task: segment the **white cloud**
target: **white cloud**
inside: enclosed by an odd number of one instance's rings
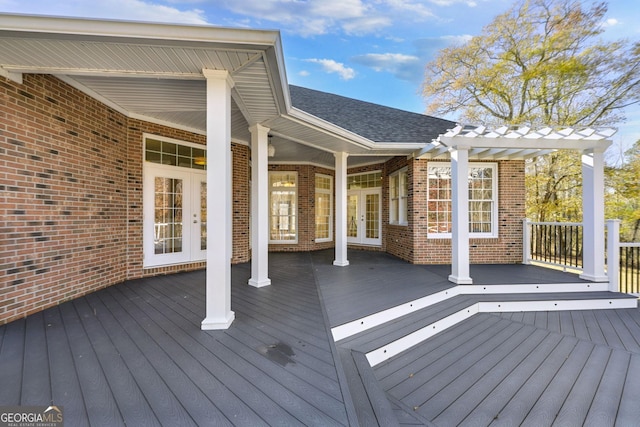
[[[438,6],[446,6],[444,7],[452,6],[458,4],[465,4],[470,7],[475,7],[478,5],[476,1],[472,0],[429,0],[429,2]]]
[[[347,67],[342,63],[337,62],[331,59],[320,59],[312,58],[304,60],[307,62],[316,63],[321,65],[323,70],[328,73],[337,73],[341,79],[345,80],[349,80],[353,79],[357,75],[354,69]]]
[[[403,80],[414,82],[418,82],[422,78],[423,70],[423,63],[419,57],[413,55],[409,55],[398,53],[385,53],[381,54],[375,53],[360,55],[353,58],[353,61],[371,68],[378,72],[387,72],[392,74],[396,77]]]
[[[606,27],[612,27],[617,25],[621,22],[614,18],[608,18],[603,25]]]
[[[303,70],[298,73],[299,76],[306,77],[310,75],[310,72],[306,70]]]
[[[32,0],[28,1],[9,1],[1,3],[3,12],[16,13],[34,13],[42,15],[63,16],[112,19],[190,24],[207,24],[204,12],[199,9],[180,10],[178,8],[140,0],[67,0],[63,2],[58,2],[39,0]]]
[[[405,0],[386,0],[385,3],[393,9],[397,11],[408,12],[414,17],[426,18],[430,18],[435,16],[431,9],[430,9],[420,2],[413,2]]]

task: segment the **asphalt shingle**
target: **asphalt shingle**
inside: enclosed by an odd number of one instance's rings
[[[398,143],[424,143],[429,142],[456,125],[455,122],[426,115],[406,111],[306,88],[292,85],[289,86],[292,105],[296,108],[375,142]]]

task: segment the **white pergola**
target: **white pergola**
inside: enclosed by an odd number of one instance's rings
[[[467,127],[459,125],[441,136],[419,152],[417,158],[435,158],[449,154],[452,164],[452,270],[448,280],[457,284],[472,284],[473,280],[470,276],[469,261],[468,163],[470,159],[492,159],[496,160],[525,159],[559,150],[576,150],[582,152],[583,200],[583,228],[584,232],[583,271],[581,278],[596,282],[604,282],[608,280],[604,267],[605,262],[604,171],[604,152],[612,144],[610,137],[617,131],[611,128],[599,129],[588,128],[582,129],[566,128],[558,130],[548,127],[535,130],[525,126],[504,126],[492,130],[485,127]]]

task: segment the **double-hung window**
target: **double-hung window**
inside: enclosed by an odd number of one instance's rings
[[[333,220],[333,208],[332,204],[333,194],[333,177],[321,174],[315,174],[315,242],[327,242],[332,241],[333,232],[332,228]]]
[[[393,225],[407,225],[408,221],[407,208],[408,188],[407,167],[395,172],[389,176],[389,223]]]
[[[469,229],[471,237],[498,237],[497,221],[498,192],[497,190],[498,168],[496,163],[470,163],[468,172],[469,202]],[[428,231],[428,237],[442,238],[451,237],[452,216],[451,209],[451,163],[433,162],[428,165],[427,213]]]
[[[297,172],[277,172],[269,172],[269,192],[270,214],[270,243],[297,243]]]

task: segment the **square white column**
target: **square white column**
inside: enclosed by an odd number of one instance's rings
[[[337,266],[346,266],[350,264],[347,258],[347,163],[348,153],[341,152],[339,153],[334,153],[335,159],[335,189],[336,196],[335,223],[336,227],[335,257],[333,264]]]
[[[447,280],[457,284],[472,284],[469,265],[470,261],[469,248],[469,210],[468,165],[469,147],[459,146],[451,150],[452,192],[452,236],[451,240],[452,260],[452,271]]]
[[[268,276],[268,240],[269,236],[268,223],[269,214],[268,197],[268,138],[269,128],[257,124],[250,127],[251,137],[251,158],[252,170],[251,177],[252,181],[251,196],[251,240],[252,244],[251,275],[248,284],[255,287],[261,287],[270,285],[271,281]]]
[[[234,84],[227,71],[202,70],[207,82],[206,90],[207,104],[207,259],[206,274],[206,316],[201,325],[202,330],[227,329],[234,320],[235,315],[231,308],[232,203],[231,152],[231,90]]]
[[[579,278],[596,282],[607,282],[608,278],[605,272],[605,231],[604,198],[604,147],[583,152],[582,159],[583,197],[583,272]]]

